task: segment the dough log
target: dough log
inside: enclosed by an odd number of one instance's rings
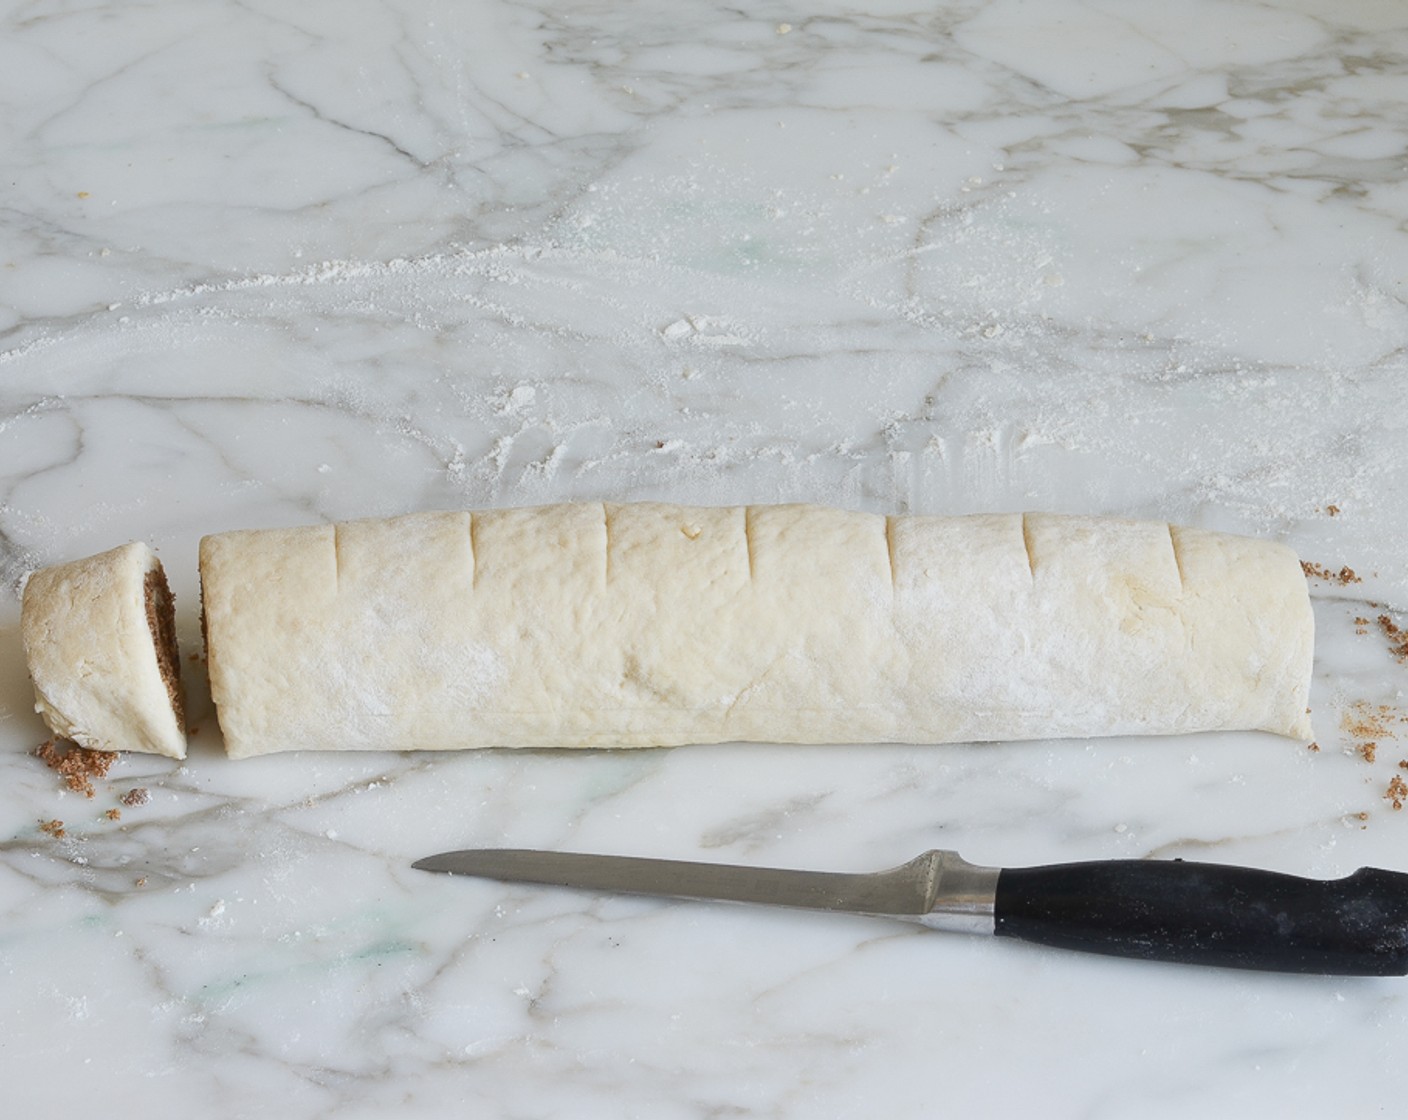
[[[212,693],[231,757],[289,750],[652,746],[739,740],[783,742],[949,742],[1259,729],[1305,740],[1314,625],[1305,580],[1294,552],[1279,544],[1158,523],[1061,516],[885,517],[810,506],[691,508],[660,504],[570,504],[531,509],[419,514],[388,520],[214,535],[201,542],[201,573]]]
[[[133,543],[82,560],[34,572],[24,586],[21,619],[22,636],[36,695],[36,709],[55,733],[91,749],[144,751],[180,759],[186,756],[180,665],[175,636],[173,600],[161,564],[147,544]]]

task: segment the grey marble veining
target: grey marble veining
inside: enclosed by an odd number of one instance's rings
[[[1408,816],[1384,796],[1408,755],[1407,676],[1377,618],[1408,626],[1408,239],[1407,16],[1386,2],[1158,5],[1050,0],[846,7],[361,2],[288,6],[215,1],[138,7],[10,6],[0,23],[0,772],[0,1066],[10,1107],[44,1116],[141,1105],[144,1115],[426,1116],[814,1116],[951,1112],[1053,1116],[1332,1115],[1393,1110],[1408,1008],[1402,982],[1255,976],[1079,957],[856,918],[593,896],[422,876],[408,863],[442,848],[503,843],[849,870],[886,867],[937,845],[991,865],[1121,856],[1210,858],[1330,877],[1370,864],[1404,870]],[[436,508],[504,506],[574,498],[830,502],[887,513],[1041,509],[1153,517],[1271,537],[1360,582],[1312,580],[1318,630],[1313,706],[1319,751],[1255,735],[923,748],[708,747],[668,751],[224,758],[198,662],[187,662],[195,738],[186,764],[126,754],[86,800],[27,753],[44,737],[25,676],[14,591],[25,571],[142,538],[158,547],[172,577],[186,650],[199,649],[194,549],[203,532]]]

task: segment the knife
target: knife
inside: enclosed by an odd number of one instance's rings
[[[931,850],[891,870],[869,873],[833,873],[644,858],[517,849],[472,849],[435,854],[412,864],[417,869],[497,880],[612,892],[758,904],[908,919],[931,929],[996,935],[1068,949],[1143,959],[1257,970],[1332,975],[1408,975],[1408,874],[1364,867],[1339,880],[1315,880],[1252,868],[1177,860],[1108,860],[1018,868],[983,867],[969,863],[953,851]]]

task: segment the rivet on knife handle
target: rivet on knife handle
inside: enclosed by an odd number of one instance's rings
[[[889,871],[856,874],[789,870],[642,858],[510,849],[482,849],[443,853],[416,862],[418,868],[494,879],[616,892],[752,903],[907,918],[936,929],[989,933],[1070,949],[1146,959],[1261,970],[1342,975],[1408,975],[1408,874],[1366,868],[1340,880],[1314,880],[1247,868],[1179,861],[1104,861],[1009,869],[975,866],[951,851],[933,850]]]

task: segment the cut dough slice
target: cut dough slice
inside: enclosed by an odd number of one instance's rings
[[[811,506],[712,508],[597,503],[469,513],[426,513],[389,520],[212,535],[200,545],[211,686],[228,751],[235,758],[286,750],[653,746],[738,740],[784,742],[945,742],[1260,729],[1305,740],[1314,627],[1305,579],[1294,553],[1283,545],[1159,523],[1061,516],[884,517]]]
[[[83,560],[33,572],[25,585],[22,606],[22,634],[36,695],[36,709],[55,733],[92,749],[152,752],[179,759],[185,757],[184,706],[174,622],[174,603],[160,561],[146,544],[132,543]]]

